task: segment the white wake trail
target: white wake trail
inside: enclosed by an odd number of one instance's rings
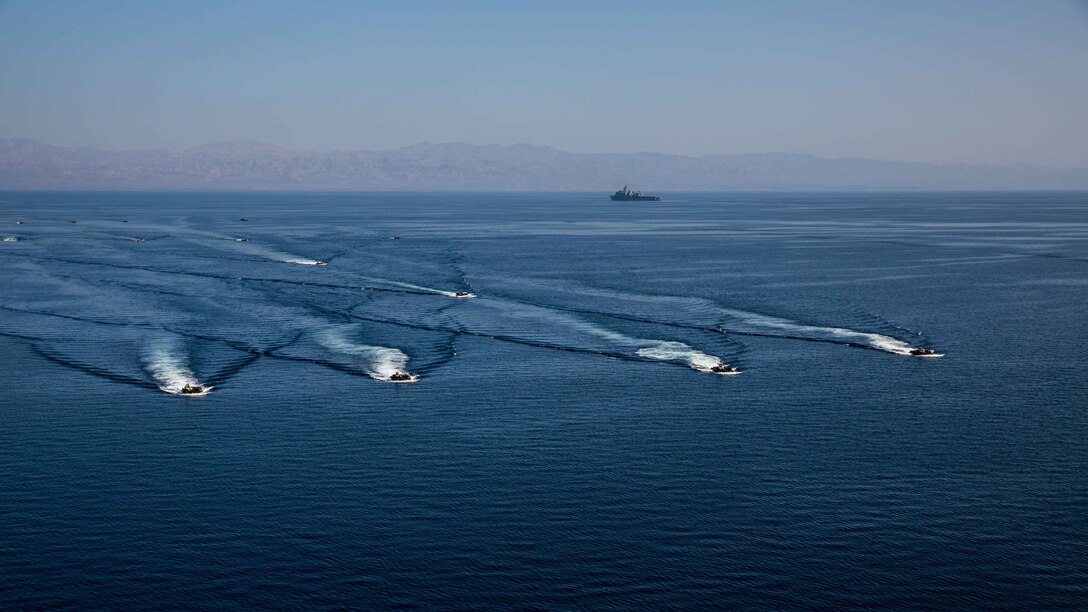
[[[397,287],[427,293],[457,298],[473,298],[477,297],[475,294],[464,291],[451,291],[399,281],[384,278],[364,276],[358,276],[359,279],[367,282]]]
[[[301,265],[325,266],[325,262],[296,255],[263,245],[247,239],[243,240],[239,238],[211,232],[189,230],[185,232],[188,240],[193,243],[221,250],[233,250],[271,261]],[[197,236],[202,238],[193,238]]]
[[[693,369],[703,372],[711,372],[715,366],[725,365],[721,358],[697,350],[683,342],[632,337],[594,324],[579,318],[544,307],[533,306],[522,303],[491,299],[481,299],[480,303],[486,306],[503,309],[506,314],[523,318],[535,318],[559,324],[591,336],[595,336],[626,350],[634,350],[634,354],[642,358],[666,362],[682,363]]]
[[[418,376],[409,374],[406,369],[409,358],[404,352],[396,348],[354,343],[345,338],[341,330],[335,329],[324,329],[316,334],[317,341],[326,348],[334,352],[350,356],[359,359],[362,363],[363,371],[369,376],[377,380],[392,382],[412,382],[418,380]],[[397,381],[394,377],[399,374],[408,375],[407,379]]]
[[[860,331],[842,327],[810,325],[784,318],[724,307],[716,302],[704,298],[628,293],[605,289],[579,286],[575,287],[563,286],[559,289],[578,294],[631,302],[686,307],[697,312],[713,313],[730,318],[750,327],[754,332],[763,329],[774,330],[817,338],[837,339],[869,347],[889,353],[910,356],[912,350],[920,348],[902,340],[882,334]]]
[[[698,351],[687,345],[679,342],[661,341],[654,345],[638,349],[636,353],[642,357],[664,361],[677,361],[685,363],[693,369],[703,372],[711,372],[714,367],[724,365],[719,357]]]
[[[301,265],[311,265],[324,266],[325,262],[318,260],[306,258],[281,251],[260,245],[255,244],[250,241],[236,243],[240,250],[259,257],[285,263],[289,263]]]
[[[719,308],[722,312],[743,322],[754,327],[776,329],[796,333],[824,334],[858,344],[866,345],[876,349],[891,353],[903,355],[911,355],[910,351],[915,347],[903,341],[886,335],[837,327],[807,325],[785,319],[738,310]]]
[[[211,391],[211,387],[201,385],[196,376],[188,365],[188,357],[181,345],[180,340],[175,337],[162,337],[153,341],[146,350],[144,356],[147,369],[159,384],[159,388],[165,392],[179,395],[186,386],[199,386],[204,390],[200,393],[194,393],[188,395],[203,395]]]

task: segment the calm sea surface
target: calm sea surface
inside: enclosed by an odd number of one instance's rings
[[[599,194],[310,194],[8,193],[0,195],[0,497],[0,608],[542,607],[555,609],[738,606],[762,608],[1001,607],[1088,608],[1088,193],[667,194],[660,203],[616,203]],[[180,395],[186,383],[211,389],[205,396]],[[931,347],[944,357],[910,357],[915,347]],[[711,372],[718,363],[736,367],[737,376]]]

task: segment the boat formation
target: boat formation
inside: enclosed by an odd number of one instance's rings
[[[630,190],[626,185],[623,188],[610,196],[611,200],[616,201],[661,201],[661,197],[655,196],[647,195],[640,190]]]
[[[661,197],[648,195],[639,190],[632,190],[625,186],[610,197],[615,201],[660,201]],[[203,395],[210,391],[211,387],[193,383],[188,383],[179,389],[173,392],[180,395]],[[717,363],[705,371],[720,375],[735,375],[741,373],[735,366],[724,363]],[[923,347],[910,348],[907,354],[916,357],[943,357],[944,355],[931,348]],[[397,370],[385,379],[391,382],[415,382],[419,376]],[[476,298],[477,294],[464,290],[460,290],[451,293],[441,292],[456,298]],[[16,242],[20,239],[15,236],[0,236],[0,240],[4,242]],[[328,262],[320,260],[303,262],[318,266],[327,266]],[[238,242],[249,242],[249,238],[242,236],[237,236],[232,239]],[[129,239],[138,242],[145,242],[147,238],[140,236],[134,236]],[[400,235],[390,235],[390,239],[399,241]],[[244,216],[239,221],[249,221]],[[24,224],[21,220],[16,224]],[[69,223],[77,223],[74,219]]]

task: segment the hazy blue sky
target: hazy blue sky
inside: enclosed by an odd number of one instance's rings
[[[57,144],[111,148],[184,147],[222,140],[250,139],[315,150],[395,147],[421,142],[530,143],[586,152],[656,151],[694,154],[784,151],[922,161],[1031,162],[1060,167],[1088,166],[1088,9],[1083,2],[1047,0],[692,2],[587,1],[493,2],[198,2],[0,1],[0,137],[29,137]]]

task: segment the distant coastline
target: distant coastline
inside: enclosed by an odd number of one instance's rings
[[[0,139],[0,190],[14,190],[405,191],[476,191],[487,192],[598,191],[611,194],[617,184],[635,184],[656,191],[782,190],[1088,190],[1088,168],[1064,170],[1031,165],[945,164],[852,158],[832,159],[793,153],[692,156],[652,153],[583,154],[530,145],[423,144],[379,151],[318,152],[298,151],[258,142],[225,142],[181,150],[111,151],[88,147],[75,148],[55,146],[28,139]]]

